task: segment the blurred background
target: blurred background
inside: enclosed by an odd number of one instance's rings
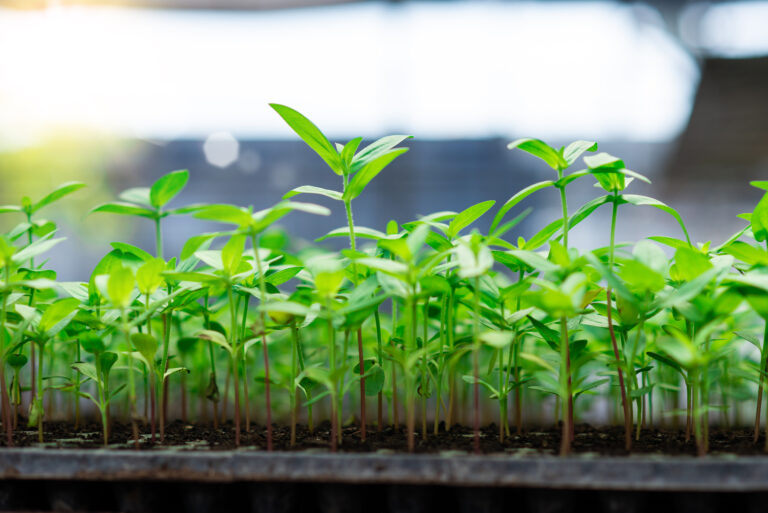
[[[67,240],[51,263],[63,280],[84,280],[113,240],[125,240],[154,251],[152,223],[106,214],[86,215],[89,209],[129,187],[147,185],[169,170],[190,169],[191,183],[173,205],[206,201],[268,207],[294,186],[308,184],[340,189],[340,179],[286,127],[267,102],[288,104],[308,116],[336,143],[361,135],[369,139],[392,133],[412,134],[411,151],[380,175],[356,202],[356,224],[382,229],[390,218],[403,222],[437,210],[460,210],[487,198],[502,202],[525,185],[554,176],[550,169],[525,153],[506,150],[506,144],[517,137],[536,137],[558,146],[579,138],[599,141],[600,149],[624,158],[627,166],[652,178],[653,185],[633,183],[630,192],[655,196],[681,211],[694,240],[720,242],[745,224],[735,216],[751,210],[761,194],[747,182],[768,177],[768,1],[458,1],[221,0],[0,0],[0,204],[18,204],[24,194],[34,200],[65,180],[85,180],[90,186],[41,213],[58,221]],[[625,206],[619,220],[618,239],[627,241],[655,234],[680,237],[676,223],[657,210]],[[344,224],[343,208],[326,202],[335,212],[329,219],[295,215],[283,223],[290,232],[309,240]],[[559,215],[557,194],[542,191],[525,202],[534,209],[518,232],[528,236]],[[571,239],[586,250],[607,243],[609,212],[599,214],[576,229]],[[177,254],[187,237],[212,227],[194,219],[172,218],[166,223],[167,254]],[[600,193],[586,180],[573,188],[572,209]],[[6,229],[23,220],[14,214],[0,214],[0,228]]]

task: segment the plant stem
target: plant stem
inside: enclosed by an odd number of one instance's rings
[[[408,450],[412,453],[415,448],[415,392],[414,388],[415,384],[412,370],[408,364],[404,369],[406,376],[406,398],[407,408],[406,417]],[[410,315],[410,328],[408,331],[408,344],[406,350],[406,358],[416,350],[417,310],[417,304],[415,298],[415,290],[408,298],[408,308]]]
[[[625,433],[625,450],[630,451],[632,447],[632,419],[630,410],[631,406],[628,400],[622,367],[622,362],[614,330],[612,318],[611,289],[609,285],[606,289],[607,307],[607,322],[618,373],[624,417]],[[612,210],[609,253],[609,272],[613,273],[615,258],[615,235],[618,204],[616,200],[617,195],[614,191],[614,200],[612,204]]]
[[[428,328],[428,319],[429,297],[427,297],[424,304],[423,325],[422,361],[421,370],[421,391],[422,415],[422,440],[427,440],[427,401],[428,385],[427,362]]]
[[[474,440],[473,449],[476,455],[480,453],[480,408],[479,385],[479,365],[480,341],[480,319],[479,296],[479,276],[474,278],[473,312],[474,310],[474,330],[473,367],[474,387],[473,391],[474,397],[474,420],[473,424],[474,436]]]
[[[560,454],[562,456],[566,456],[570,453],[571,447],[571,415],[572,411],[570,408],[572,393],[571,395],[570,374],[570,360],[569,339],[567,325],[567,318],[563,315],[560,320],[560,330],[561,334],[560,349],[561,358],[560,373],[560,387],[565,396],[561,401],[563,411],[562,416],[562,432]]]
[[[230,342],[232,349],[231,358],[231,362],[233,377],[234,394],[235,406],[234,410],[235,424],[235,445],[239,447],[240,443],[241,426],[240,425],[241,410],[239,388],[238,358],[239,344],[237,334],[238,325],[237,324],[237,317],[236,306],[233,296],[232,283],[227,283],[227,295],[229,303],[230,319]]]
[[[764,340],[763,347],[765,348],[768,344],[768,321],[767,319],[764,328]],[[766,438],[765,443],[764,450],[768,452],[768,434],[766,434]],[[768,408],[766,411],[766,426],[768,426]],[[768,362],[763,365],[762,369],[766,369],[768,366]],[[762,391],[762,385],[759,389],[759,391]],[[759,428],[759,420],[757,420],[758,426]],[[756,436],[755,441],[758,440]],[[762,372],[761,377],[762,379]]]
[[[392,392],[392,418],[391,420],[392,426],[395,431],[399,430],[399,424],[398,397],[397,395],[398,391],[397,382],[396,363],[392,362],[391,372]],[[397,303],[394,297],[392,299],[392,325],[390,339],[393,349],[396,349],[397,344],[395,340],[398,314],[397,309]]]
[[[566,194],[565,187],[559,187],[561,201],[563,224],[562,228],[563,234],[563,244],[564,248],[568,249],[568,233],[569,229],[568,222],[568,212],[567,199]],[[562,170],[558,170],[558,179],[562,179]]]
[[[362,329],[360,326],[357,331],[359,359],[360,387],[360,418],[361,440],[364,442],[366,438],[366,407],[364,358],[362,340]],[[349,232],[350,248],[354,254],[356,250],[356,239],[354,229],[354,224],[351,204],[351,200],[344,200],[346,214]],[[351,266],[353,278],[352,281],[355,286],[358,284],[358,276],[356,262],[354,259]],[[345,192],[349,183],[349,175],[346,171],[343,175],[343,188]]]
[[[161,388],[160,393],[161,400],[160,415],[160,442],[164,441],[165,426],[167,414],[167,407],[168,389],[167,378],[164,376],[168,369],[168,360],[170,340],[171,324],[169,317],[171,313],[165,313],[162,315],[163,339],[163,353],[161,362],[160,377],[159,375]],[[168,291],[170,294],[170,286]]]
[[[131,413],[131,420],[134,442],[134,449],[139,450],[139,433],[137,421],[138,415],[136,409],[136,390],[133,359],[133,350],[127,321],[125,308],[121,308],[121,314],[122,330],[127,344],[128,350],[129,398]]]
[[[265,369],[265,400],[267,431],[267,450],[272,452],[273,446],[271,396],[270,397],[271,388],[269,366],[269,357],[266,336],[266,314],[263,308],[260,313],[261,325],[261,333],[263,353],[263,358]],[[257,270],[259,278],[260,300],[261,307],[265,305],[267,296],[265,276],[263,267],[258,248],[259,248],[258,241],[255,233],[251,233],[251,240],[257,266]]]
[[[42,382],[44,359],[44,341],[41,340],[38,355],[37,393],[36,401],[37,417],[38,439],[38,443],[43,443],[43,432],[44,400],[44,391],[42,386]]]
[[[758,393],[756,403],[756,408],[754,425],[753,442],[755,445],[758,441],[760,429],[760,421],[763,398],[763,390],[765,382],[764,372],[768,366],[768,341],[768,321],[766,321],[765,328],[765,332],[761,354],[761,359],[758,384]],[[768,452],[768,436],[766,436],[766,449]],[[768,419],[768,410],[767,408],[766,413]]]
[[[326,303],[327,317],[327,328],[329,348],[329,364],[332,384],[331,391],[331,451],[336,453],[338,441],[337,436],[337,431],[339,431],[338,420],[336,412],[337,405],[336,400],[336,396],[338,392],[338,382],[336,376],[336,350],[335,331],[333,327],[331,304],[330,299],[327,299]]]
[[[217,382],[215,359],[215,355],[213,346],[213,342],[209,341],[208,343],[209,357],[211,368],[209,382],[209,384],[216,386]],[[212,399],[213,407],[213,428],[218,430],[218,393],[217,389],[214,393],[214,398]],[[209,306],[209,294],[206,292],[204,299],[204,323],[206,331],[210,329]]]
[[[8,447],[13,446],[13,431],[10,401],[5,374],[6,356],[5,346],[6,342],[5,338],[6,330],[6,314],[8,293],[3,291],[0,312],[0,399],[2,402],[2,421],[4,425],[6,433]],[[5,262],[5,277],[4,284],[6,288],[10,288],[10,262]]]
[[[383,351],[381,327],[379,311],[378,306],[374,312],[374,316],[377,340],[377,357],[378,363],[383,373]],[[383,392],[379,390],[378,397],[377,431],[381,432],[383,428]]]
[[[291,422],[290,441],[290,446],[293,447],[296,442],[296,424],[297,420],[296,387],[296,380],[298,376],[298,355],[299,351],[298,342],[298,332],[295,319],[291,319],[292,348],[291,355],[291,373],[292,383],[289,389],[290,399]]]
[[[248,374],[247,355],[244,347],[242,352],[243,374],[243,387],[245,418],[245,431],[250,432],[250,416],[248,380]],[[244,298],[244,305],[241,322],[240,335],[242,341],[245,341],[246,337],[246,332],[247,316],[249,308],[250,296],[246,295]]]
[[[161,218],[159,215],[154,219],[155,223],[156,249],[156,256],[161,259],[163,259],[163,244],[162,237]]]

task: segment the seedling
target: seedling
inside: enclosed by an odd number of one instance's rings
[[[462,421],[472,425],[472,450],[481,452],[483,414],[492,411],[500,442],[507,443],[511,420],[520,434],[531,421],[522,414],[541,412],[538,421],[562,422],[560,454],[568,455],[580,445],[573,426],[586,409],[598,405],[625,428],[625,449],[646,434],[645,428],[685,417],[684,433],[699,455],[708,453],[710,424],[716,416],[724,426],[738,424],[738,409],[747,404],[755,407],[754,440],[760,432],[768,363],[768,193],[744,219],[745,225],[720,245],[693,244],[679,213],[663,202],[625,191],[632,180],[647,182],[646,177],[628,169],[622,159],[604,153],[586,154],[583,169],[571,171],[584,154],[597,151],[596,143],[580,140],[557,150],[536,139],[522,139],[509,144],[542,159],[557,175],[517,192],[497,210],[492,200],[454,211],[435,212],[401,224],[393,221],[383,228],[355,226],[352,205],[378,174],[407,150],[398,146],[407,136],[386,136],[360,150],[361,138],[336,146],[304,116],[284,105],[271,106],[341,179],[341,191],[302,186],[288,192],[282,200],[263,210],[219,203],[168,208],[189,180],[186,170],[168,173],[148,188],[131,189],[93,211],[150,218],[156,231],[154,253],[124,242],[115,242],[84,283],[56,281],[56,274],[34,260],[57,245],[54,223],[34,218],[39,210],[83,186],[68,183],[38,202],[0,207],[0,212],[24,214],[23,222],[0,235],[0,402],[7,446],[13,444],[13,428],[24,408],[24,380],[32,382],[29,421],[44,439],[44,411],[62,391],[75,399],[74,422],[80,421],[79,398],[91,400],[98,409],[105,445],[109,443],[112,417],[131,422],[134,448],[144,430],[161,445],[176,404],[185,422],[211,422],[217,430],[221,419],[234,418],[234,444],[244,443],[241,422],[244,413],[246,433],[264,422],[266,450],[279,448],[274,425],[291,426],[287,446],[299,445],[299,426],[306,421],[310,431],[330,420],[329,450],[335,451],[350,436],[366,440],[366,397],[378,397],[378,429],[383,429],[386,399],[393,428],[400,429],[400,409],[404,409],[408,451],[415,452],[443,421],[447,431]],[[291,211],[328,216],[327,208],[293,200],[299,193],[320,195],[343,203],[347,224],[320,237],[317,245],[297,244],[276,225]],[[683,238],[654,236],[629,245],[617,240],[620,205],[651,206],[672,216],[681,227]],[[506,217],[534,192],[549,188],[558,189],[562,214],[525,240],[514,232],[530,210]],[[165,260],[162,220],[173,214],[223,223],[224,229],[191,237],[178,256]],[[574,248],[572,232],[604,204],[612,208],[606,248]],[[566,186],[590,176],[604,193],[569,212]],[[328,252],[322,241],[336,237],[349,239],[349,247],[339,253]],[[359,432],[342,436],[348,418],[359,425]],[[485,214],[493,215],[489,231],[477,229]],[[751,185],[768,192],[768,182],[758,180]],[[671,247],[672,259],[658,245]]]

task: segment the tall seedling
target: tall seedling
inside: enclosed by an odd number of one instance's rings
[[[344,203],[351,251],[356,252],[356,238],[351,201],[358,197],[371,180],[375,177],[396,158],[406,152],[408,148],[394,148],[411,135],[394,135],[383,137],[357,152],[362,137],[353,139],[343,146],[339,144],[333,145],[328,139],[311,121],[295,110],[283,105],[270,104],[289,126],[321,157],[334,173],[341,176],[343,188],[341,192],[312,186],[301,186],[287,193],[283,198],[287,198],[304,193],[321,195]],[[360,381],[360,409],[361,439],[366,440],[366,421],[364,363],[362,336],[362,328],[357,329]],[[359,278],[354,260],[352,266],[352,285],[357,286]]]

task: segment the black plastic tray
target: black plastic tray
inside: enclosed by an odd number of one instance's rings
[[[296,511],[347,512],[380,512],[455,511],[478,513],[503,511],[538,512],[578,511],[603,512],[666,511],[703,513],[738,509],[745,512],[768,510],[768,458],[756,457],[711,456],[706,458],[638,456],[626,457],[594,457],[582,455],[565,458],[536,455],[466,455],[340,454],[297,452],[267,452],[248,450],[220,452],[165,450],[135,452],[127,450],[4,449],[0,451],[0,510],[168,512],[175,511],[255,511],[288,513]]]

